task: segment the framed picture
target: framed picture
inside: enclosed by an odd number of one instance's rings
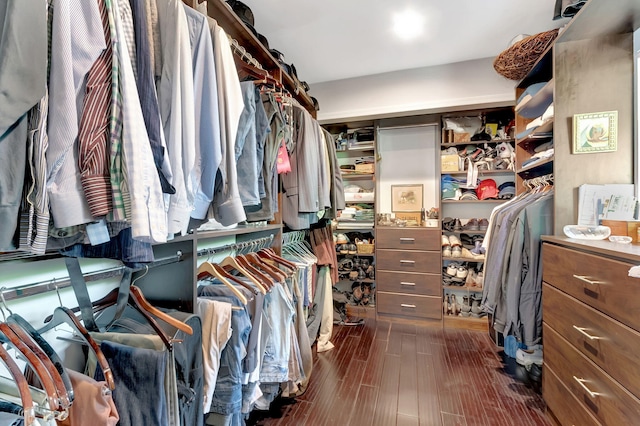
[[[392,212],[420,212],[423,206],[423,184],[411,184],[409,185],[391,185],[392,200],[391,207]]]
[[[575,114],[573,118],[573,153],[592,153],[613,151],[617,151],[617,111],[609,111],[595,113]]]

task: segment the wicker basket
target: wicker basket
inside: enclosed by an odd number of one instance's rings
[[[373,254],[374,252],[375,244],[371,244],[359,243],[361,244],[356,244],[358,254]]]
[[[551,30],[527,37],[522,40],[515,43],[496,57],[493,63],[494,69],[500,74],[508,79],[517,80],[523,79],[532,68],[541,55],[553,42],[558,34],[558,29]]]

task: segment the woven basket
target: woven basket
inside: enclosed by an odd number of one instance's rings
[[[374,252],[375,244],[366,244],[362,243],[360,244],[356,244],[358,254],[373,254]]]
[[[522,40],[515,43],[496,57],[493,63],[494,68],[498,73],[507,78],[513,80],[520,80],[524,78],[544,51],[553,43],[558,34],[558,29],[555,29],[527,37]]]

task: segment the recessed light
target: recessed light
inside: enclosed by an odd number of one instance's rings
[[[398,37],[404,40],[411,40],[421,35],[424,28],[424,17],[415,11],[409,9],[402,12],[398,12],[393,15],[393,31]]]

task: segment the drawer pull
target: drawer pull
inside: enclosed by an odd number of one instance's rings
[[[602,338],[598,336],[593,336],[589,334],[585,331],[586,329],[586,328],[575,326],[577,325],[573,325],[573,328],[591,340],[597,340]]]
[[[600,393],[594,392],[589,389],[585,384],[584,382],[588,381],[587,380],[579,378],[578,378],[575,376],[573,376],[573,379],[578,382],[583,389],[593,398],[594,398],[599,395],[600,395]]]
[[[416,307],[416,305],[412,304],[401,304],[400,306],[404,308],[411,308],[415,309]]]
[[[416,286],[416,283],[410,282],[400,282],[401,285],[410,286]]]
[[[402,242],[414,242],[415,240],[415,238],[405,237],[401,237],[400,240]]]
[[[415,264],[416,262],[412,260],[400,260],[400,263],[405,264]]]
[[[574,273],[573,277],[579,280],[587,283],[591,285],[602,284],[603,284],[603,282],[590,280],[587,276],[585,276],[575,275]]]

